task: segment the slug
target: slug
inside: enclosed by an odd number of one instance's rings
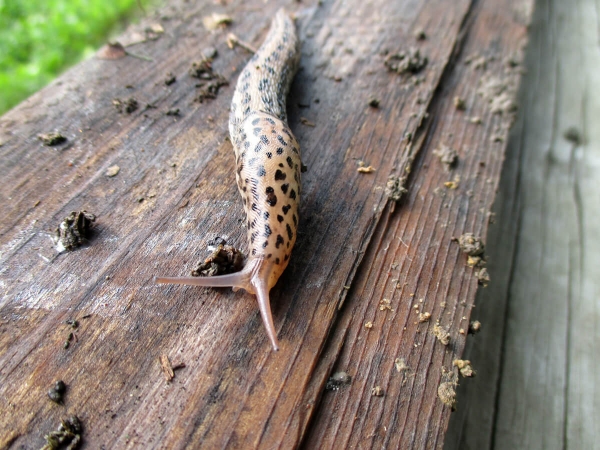
[[[296,238],[299,215],[301,158],[300,148],[287,123],[286,98],[300,59],[299,42],[293,21],[281,8],[277,13],[265,40],[240,74],[232,101],[229,120],[229,130],[235,154],[237,185],[242,198],[247,219],[248,259],[243,269],[237,273],[211,277],[158,277],[155,282],[215,287],[231,286],[236,290],[240,288],[256,295],[263,322],[274,350],[278,351],[278,342],[271,311],[269,293],[287,266]]]

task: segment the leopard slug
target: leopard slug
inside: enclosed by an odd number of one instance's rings
[[[293,21],[284,10],[280,8],[274,19],[265,41],[241,72],[232,100],[229,122],[229,130],[235,154],[237,186],[242,197],[247,220],[248,259],[243,269],[237,273],[211,277],[156,278],[157,283],[171,283],[214,287],[231,286],[235,289],[241,288],[257,296],[261,316],[273,348],[278,351],[278,342],[271,311],[269,293],[288,264],[297,233],[301,167],[300,148],[287,123],[286,98],[300,59],[299,42]]]

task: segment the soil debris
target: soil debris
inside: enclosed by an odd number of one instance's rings
[[[208,58],[205,58],[201,60],[193,63],[189,71],[190,76],[197,78],[203,81],[195,86],[201,88],[200,93],[196,100],[201,103],[208,99],[215,99],[221,87],[229,84],[228,80],[223,76],[213,71],[212,66],[212,59]],[[204,81],[208,81],[207,85]]]
[[[442,381],[438,387],[438,396],[443,403],[454,411],[456,408],[456,387],[458,384],[457,379],[457,375],[451,372],[445,372],[443,368]]]
[[[406,188],[404,188],[405,178],[392,175],[388,177],[385,190],[385,195],[392,201],[397,203],[401,199],[402,195],[408,192]]]
[[[352,378],[347,372],[341,371],[333,374],[328,380],[326,384],[326,390],[335,391],[339,390],[341,386],[347,385],[351,383]]]
[[[428,62],[428,57],[421,55],[421,54],[419,49],[411,48],[410,49],[401,51],[397,53],[391,54],[386,57],[384,64],[390,71],[400,74],[417,74],[425,68]]]
[[[427,35],[425,31],[421,29],[420,29],[415,32],[415,39],[419,41],[422,41],[427,39]]]
[[[54,402],[58,404],[63,404],[63,400],[66,389],[66,384],[61,380],[57,380],[54,384],[47,392],[48,397]]]
[[[453,361],[453,366],[457,367],[459,370],[460,374],[464,377],[473,377],[477,374],[476,373],[473,369],[469,360],[463,360],[457,359]]]
[[[79,246],[90,236],[92,224],[96,219],[95,215],[83,210],[81,211],[74,211],[64,218],[56,230],[56,234],[54,240],[57,251],[60,253],[66,250],[72,250]]]
[[[457,165],[458,159],[458,152],[454,149],[446,145],[441,145],[440,148],[434,150],[433,154],[439,158],[440,162],[444,164],[447,170],[449,170]]]
[[[468,333],[471,334],[475,335],[476,334],[481,330],[481,322],[476,320],[474,321],[473,321],[469,324]]]
[[[466,103],[464,99],[458,96],[455,96],[453,100],[453,103],[456,109],[460,111],[462,111],[466,110]]]
[[[486,268],[481,268],[476,275],[479,284],[484,287],[487,287],[490,281],[490,276]]]
[[[165,114],[167,116],[179,116],[180,114],[180,109],[178,108],[174,108],[166,111]]]
[[[389,299],[383,298],[379,303],[379,307],[380,311],[384,311],[386,310],[393,311],[393,309],[391,307],[391,303]]]
[[[371,173],[375,171],[376,171],[376,169],[370,165],[368,166],[367,167],[363,161],[359,161],[357,171],[360,173]]]
[[[52,132],[48,133],[44,133],[37,136],[42,141],[44,145],[49,146],[56,146],[65,143],[67,140],[67,138],[59,132]]]
[[[176,80],[176,76],[169,72],[170,73],[167,73],[164,83],[167,86],[169,86],[175,83],[177,79]]]
[[[120,167],[117,165],[113,165],[108,168],[105,174],[108,177],[112,177],[116,176],[119,172],[120,171]]]
[[[447,329],[443,328],[440,324],[435,324],[433,328],[432,334],[444,345],[448,345],[450,341],[450,334]]]
[[[427,312],[425,312],[419,314],[419,323],[421,323],[428,322],[431,318],[431,313]]]
[[[373,322],[369,321],[367,322],[366,322],[364,326],[366,329],[370,329],[373,328]]]
[[[368,105],[373,108],[378,108],[380,104],[380,100],[379,99],[375,97],[371,97],[368,102]]]
[[[212,47],[207,47],[202,50],[201,53],[204,59],[214,60],[218,55],[218,50],[214,47],[210,46]]]
[[[213,14],[203,17],[202,21],[205,28],[210,31],[215,30],[220,27],[223,28],[231,24],[233,20],[230,15],[217,13],[213,13]]]
[[[192,276],[213,276],[233,273],[242,269],[244,264],[244,256],[242,252],[233,246],[226,244],[225,240],[219,238],[219,240],[213,253],[197,266],[191,273]]]
[[[517,108],[517,105],[514,100],[515,96],[513,90],[508,83],[495,76],[488,76],[481,79],[481,85],[478,91],[477,91],[489,105],[492,114],[507,114],[516,112]]]
[[[449,189],[455,190],[458,189],[460,182],[460,176],[458,175],[456,175],[453,180],[445,182],[444,181],[444,186]]]
[[[42,448],[42,450],[53,450],[57,449],[74,450],[81,444],[81,436],[83,429],[81,422],[77,416],[74,415],[62,420],[56,431],[53,431],[43,437],[46,441],[46,443]]]
[[[376,386],[372,388],[371,391],[372,396],[380,397],[384,396],[384,390],[380,386]]]
[[[398,372],[402,372],[410,370],[404,358],[396,358],[394,362],[395,367],[397,371]]]
[[[125,113],[130,114],[137,110],[139,106],[138,101],[133,97],[128,98],[130,99],[123,100],[116,98],[111,101],[119,113]]]
[[[476,256],[480,255],[484,253],[485,247],[480,237],[476,237],[473,233],[465,233],[458,238],[458,242],[461,250],[465,253],[470,256]]]

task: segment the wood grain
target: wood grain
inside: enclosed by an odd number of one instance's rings
[[[198,81],[187,74],[191,64],[208,45],[220,51],[212,67],[232,82],[249,56],[242,50],[228,51],[224,40],[229,30],[252,44],[260,43],[279,4],[250,3],[222,5],[175,2],[138,26],[159,22],[166,31],[159,39],[139,44],[130,50],[153,61],[130,57],[110,61],[93,58],[76,67],[0,119],[1,214],[0,219],[0,349],[0,410],[1,445],[42,447],[44,437],[68,414],[78,414],[84,425],[84,439],[88,448],[226,448],[287,448],[314,443],[329,448],[337,435],[349,446],[410,443],[416,448],[440,447],[450,412],[436,398],[442,367],[451,369],[452,359],[462,353],[465,337],[457,333],[470,316],[477,281],[451,237],[470,230],[485,236],[489,209],[499,177],[509,117],[494,115],[475,88],[490,71],[517,86],[520,68],[506,68],[505,57],[519,51],[525,40],[529,1],[401,1],[391,2],[325,2],[297,10],[304,54],[289,100],[290,123],[303,148],[303,160],[310,170],[304,175],[300,231],[290,266],[270,296],[282,350],[271,352],[253,297],[228,290],[153,285],[153,276],[185,274],[206,256],[207,242],[219,235],[244,248],[243,210],[235,186],[232,149],[227,139],[227,117],[232,88],[223,88],[215,100],[196,103]],[[92,240],[74,252],[57,255],[49,236],[68,212],[85,208],[98,216]],[[384,68],[385,51],[394,52],[417,46],[430,60],[422,74],[400,76]],[[433,323],[414,325],[410,292],[451,331],[452,343],[446,349],[428,333]],[[408,198],[392,213],[384,188],[389,177],[411,174]],[[355,378],[349,389],[322,394],[333,367],[349,368]],[[431,154],[442,142],[459,149],[460,165],[449,174]],[[235,21],[230,29],[207,32],[202,26],[202,17],[216,11],[229,13]],[[45,393],[58,377],[68,385],[64,406],[51,403]],[[36,135],[56,130],[68,137],[68,143],[58,148],[43,147]],[[165,382],[159,357],[185,363],[170,383]],[[487,72],[462,64],[471,51],[490,57]],[[112,101],[134,96],[141,107],[129,115],[117,112]],[[392,371],[395,357],[406,357],[410,370],[404,381]],[[452,103],[455,94],[466,98],[467,111],[458,111]],[[376,383],[384,387],[384,398],[371,398],[370,389]],[[357,171],[359,159],[377,170],[369,175]],[[364,336],[362,319],[374,318],[375,328]],[[443,188],[456,174],[462,176],[456,191]],[[378,311],[381,299],[388,298],[394,311]],[[169,72],[178,78],[170,87],[163,83]],[[348,409],[344,417],[335,412],[339,401]],[[381,100],[379,108],[367,106],[373,95]],[[118,175],[108,178],[107,169],[118,164]],[[71,331],[76,335],[67,349],[62,346]],[[414,39],[418,30],[426,30],[427,40]],[[76,331],[64,321],[78,319]],[[480,115],[482,126],[467,120]],[[177,107],[181,116],[164,115]],[[380,431],[390,424],[394,434]],[[303,125],[303,116],[317,126]]]
[[[499,361],[491,361],[492,373],[464,392],[472,408],[462,426],[455,424],[463,436],[453,448],[528,448],[535,449],[596,448],[600,431],[594,418],[598,416],[598,365],[594,343],[598,340],[597,294],[598,290],[598,162],[600,135],[593,124],[599,112],[600,103],[594,94],[598,89],[598,3],[593,1],[540,1],[531,26],[531,44],[528,54],[528,71],[523,81],[523,113],[508,150],[515,160],[503,173],[507,178],[499,202],[497,232],[505,236],[504,242],[515,242],[510,248],[489,249],[509,262],[496,270],[506,279],[506,291],[494,299],[503,306],[503,310],[494,314],[491,298],[482,298],[488,318],[493,314],[504,327],[485,337],[483,348],[474,348],[470,353],[475,360],[500,343]]]

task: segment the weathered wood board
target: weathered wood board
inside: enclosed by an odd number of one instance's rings
[[[226,290],[154,285],[153,276],[185,274],[207,255],[206,245],[217,236],[244,247],[243,212],[235,184],[232,148],[226,137],[232,86],[222,88],[215,99],[198,103],[198,81],[187,72],[208,46],[219,50],[212,68],[233,83],[249,54],[226,48],[228,31],[255,46],[259,44],[279,3],[188,4],[175,2],[136,28],[160,24],[165,33],[127,50],[144,57],[85,61],[0,119],[0,214],[0,410],[1,446],[38,448],[63,417],[76,413],[83,423],[85,445],[91,448],[178,448],[203,444],[206,448],[279,448],[320,446],[411,445],[415,448],[440,447],[451,410],[436,397],[444,369],[455,375],[452,362],[461,352],[478,282],[452,238],[468,231],[484,236],[503,160],[504,142],[512,116],[512,98],[518,83],[531,1],[400,1],[328,2],[287,6],[297,12],[304,53],[289,101],[290,124],[302,146],[305,165],[299,238],[289,267],[270,297],[282,350],[272,353],[252,296]],[[83,248],[57,255],[50,235],[68,212],[83,209],[98,215],[93,236]],[[398,75],[384,67],[385,55],[415,47],[429,60],[419,73]],[[394,208],[384,189],[390,175],[407,180],[408,196]],[[227,30],[205,31],[201,19],[214,12],[227,12],[235,21]],[[352,385],[322,394],[334,366],[353,375]],[[432,153],[443,144],[458,149],[458,167],[448,172]],[[63,406],[52,403],[45,393],[57,378],[68,384]],[[52,131],[60,131],[69,141],[58,147],[44,147],[36,136]],[[163,355],[184,366],[166,383],[158,360]],[[451,344],[444,346],[430,333],[437,319],[450,333]],[[139,108],[129,114],[116,111],[114,99],[136,98]],[[416,325],[413,304],[432,314],[431,321]],[[394,373],[395,358],[405,358],[409,371]],[[358,173],[359,160],[377,169],[371,173]],[[371,387],[382,386],[384,397],[371,397]],[[381,101],[377,109],[368,105],[373,96]],[[490,88],[490,81],[502,84],[501,92]],[[373,320],[373,328],[367,331],[362,320]],[[464,111],[454,97],[465,99]],[[79,321],[75,330],[65,320]],[[173,73],[176,83],[164,84]],[[165,115],[176,108],[180,115]]]
[[[489,236],[499,236],[488,248],[492,259],[489,266],[492,279],[502,279],[502,289],[493,293],[484,292],[480,299],[483,331],[467,354],[476,364],[487,368],[465,389],[463,398],[468,406],[467,417],[456,416],[456,423],[451,422],[447,448],[542,449],[597,448],[600,432],[597,420],[600,406],[598,357],[598,257],[600,250],[598,235],[600,129],[595,124],[600,113],[599,42],[598,3],[591,0],[538,1],[532,24],[527,67],[521,90],[522,113],[509,143],[497,211],[497,220]]]

